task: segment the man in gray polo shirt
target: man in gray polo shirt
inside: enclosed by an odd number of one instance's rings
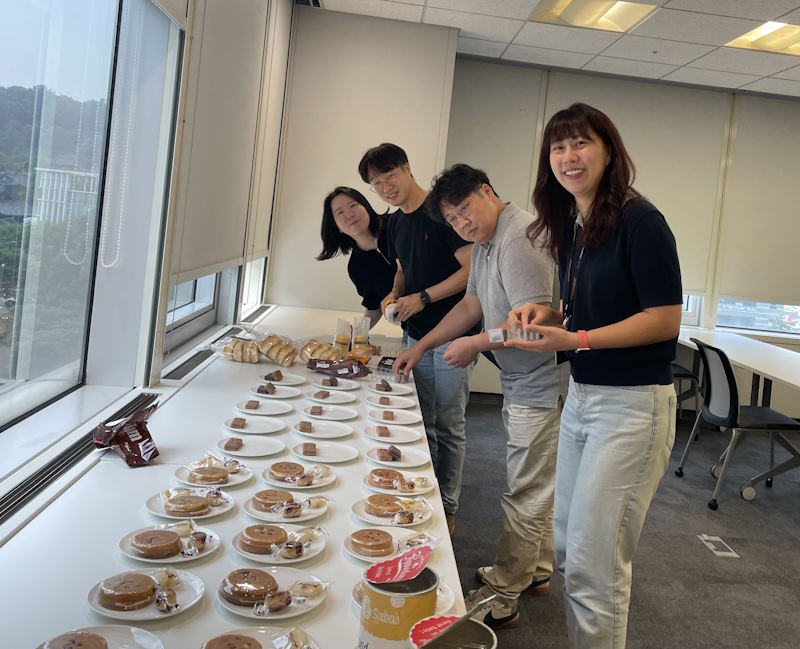
[[[516,626],[519,620],[517,601],[522,591],[530,588],[533,594],[547,594],[553,567],[552,522],[555,470],[560,413],[560,381],[553,354],[532,353],[490,342],[488,332],[458,338],[482,320],[486,325],[506,328],[509,310],[527,302],[551,305],[555,267],[547,251],[529,241],[526,231],[535,218],[512,203],[506,204],[496,195],[485,172],[458,163],[438,176],[425,204],[431,218],[444,220],[464,239],[475,243],[466,294],[429,334],[397,357],[395,371],[410,372],[426,350],[453,339],[443,357],[448,363],[461,367],[470,364],[481,351],[492,350],[500,367],[503,392],[503,419],[507,434],[507,490],[502,497],[505,520],[493,566],[479,568],[475,576],[485,585],[467,595],[466,608],[492,594],[497,596],[474,614],[494,629]]]

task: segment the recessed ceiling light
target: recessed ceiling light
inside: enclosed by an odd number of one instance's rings
[[[726,46],[734,47],[752,50],[780,53],[800,56],[800,26],[791,24],[769,21],[755,29],[727,43]]]
[[[647,4],[609,0],[542,0],[530,16],[529,21],[573,26],[619,32],[624,32],[639,24],[656,10],[658,6]]]

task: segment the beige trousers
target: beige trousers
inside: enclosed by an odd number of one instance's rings
[[[486,572],[486,583],[505,599],[516,599],[532,582],[548,578],[553,573],[553,511],[557,449],[561,408],[537,408],[503,402],[503,419],[507,434],[507,490],[502,497],[501,504],[505,514],[504,524],[492,569]]]

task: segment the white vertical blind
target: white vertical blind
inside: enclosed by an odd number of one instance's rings
[[[532,167],[536,161],[535,142],[538,118],[547,72],[535,68],[457,58],[455,69],[447,147],[446,164],[465,163],[485,170],[494,188],[505,202],[511,200],[524,209],[528,209],[532,188]]]
[[[393,142],[407,150],[415,179],[425,188],[444,162],[455,56],[456,30],[437,26],[393,21],[296,6],[290,60],[290,80],[288,88],[268,276],[267,300],[278,304],[359,310],[361,301],[347,277],[345,257],[321,262],[314,259],[321,249],[320,228],[323,199],[336,185],[350,185],[365,194],[382,213],[387,208],[358,176],[357,165],[365,150],[384,141]]]
[[[153,0],[153,2],[179,26],[185,30],[187,17],[189,0]]]
[[[270,4],[270,9],[265,56],[261,108],[259,119],[259,139],[256,160],[253,197],[250,217],[251,225],[249,229],[246,256],[248,260],[266,257],[270,222],[273,204],[275,177],[277,169],[278,155],[288,62],[293,0],[274,0]]]
[[[189,86],[173,244],[172,283],[180,283],[243,262],[262,71],[268,4],[262,0],[238,0],[234,2],[218,2],[214,0],[198,0],[194,21],[189,69]]]
[[[676,238],[681,268],[684,292],[701,294],[706,292],[709,262],[713,258],[712,235],[720,179],[720,163],[726,148],[726,126],[729,120],[731,96],[726,93],[641,82],[563,73],[551,73],[545,118],[577,101],[592,105],[606,113],[616,125],[637,169],[636,188],[664,214]]]
[[[720,245],[719,296],[782,304],[800,304],[800,283],[795,261],[800,233],[800,225],[796,197],[797,189],[800,185],[800,101],[737,95],[734,116],[734,136],[726,185]]]

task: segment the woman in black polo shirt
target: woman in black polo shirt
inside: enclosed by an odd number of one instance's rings
[[[347,255],[352,252],[348,265],[348,274],[362,300],[366,316],[370,318],[372,328],[381,317],[380,303],[392,290],[396,267],[395,259],[389,257],[386,230],[387,217],[376,213],[365,197],[358,191],[352,188],[341,186],[334,189],[324,200],[321,233],[323,249],[316,259],[323,260],[331,258],[340,253]]]
[[[508,343],[539,351],[557,351],[571,361],[571,378],[560,426],[554,513],[554,538],[557,568],[565,577],[565,599],[570,642],[573,647],[620,649],[625,646],[631,582],[631,562],[649,506],[667,465],[675,434],[675,396],[669,363],[674,359],[681,318],[682,291],[676,243],[663,215],[632,187],[635,170],[616,127],[605,114],[585,104],[575,104],[553,116],[545,129],[533,199],[539,219],[528,229],[531,240],[542,234],[552,256],[558,261],[561,286],[561,311],[529,304],[511,312],[509,320],[541,335],[538,341]]]

